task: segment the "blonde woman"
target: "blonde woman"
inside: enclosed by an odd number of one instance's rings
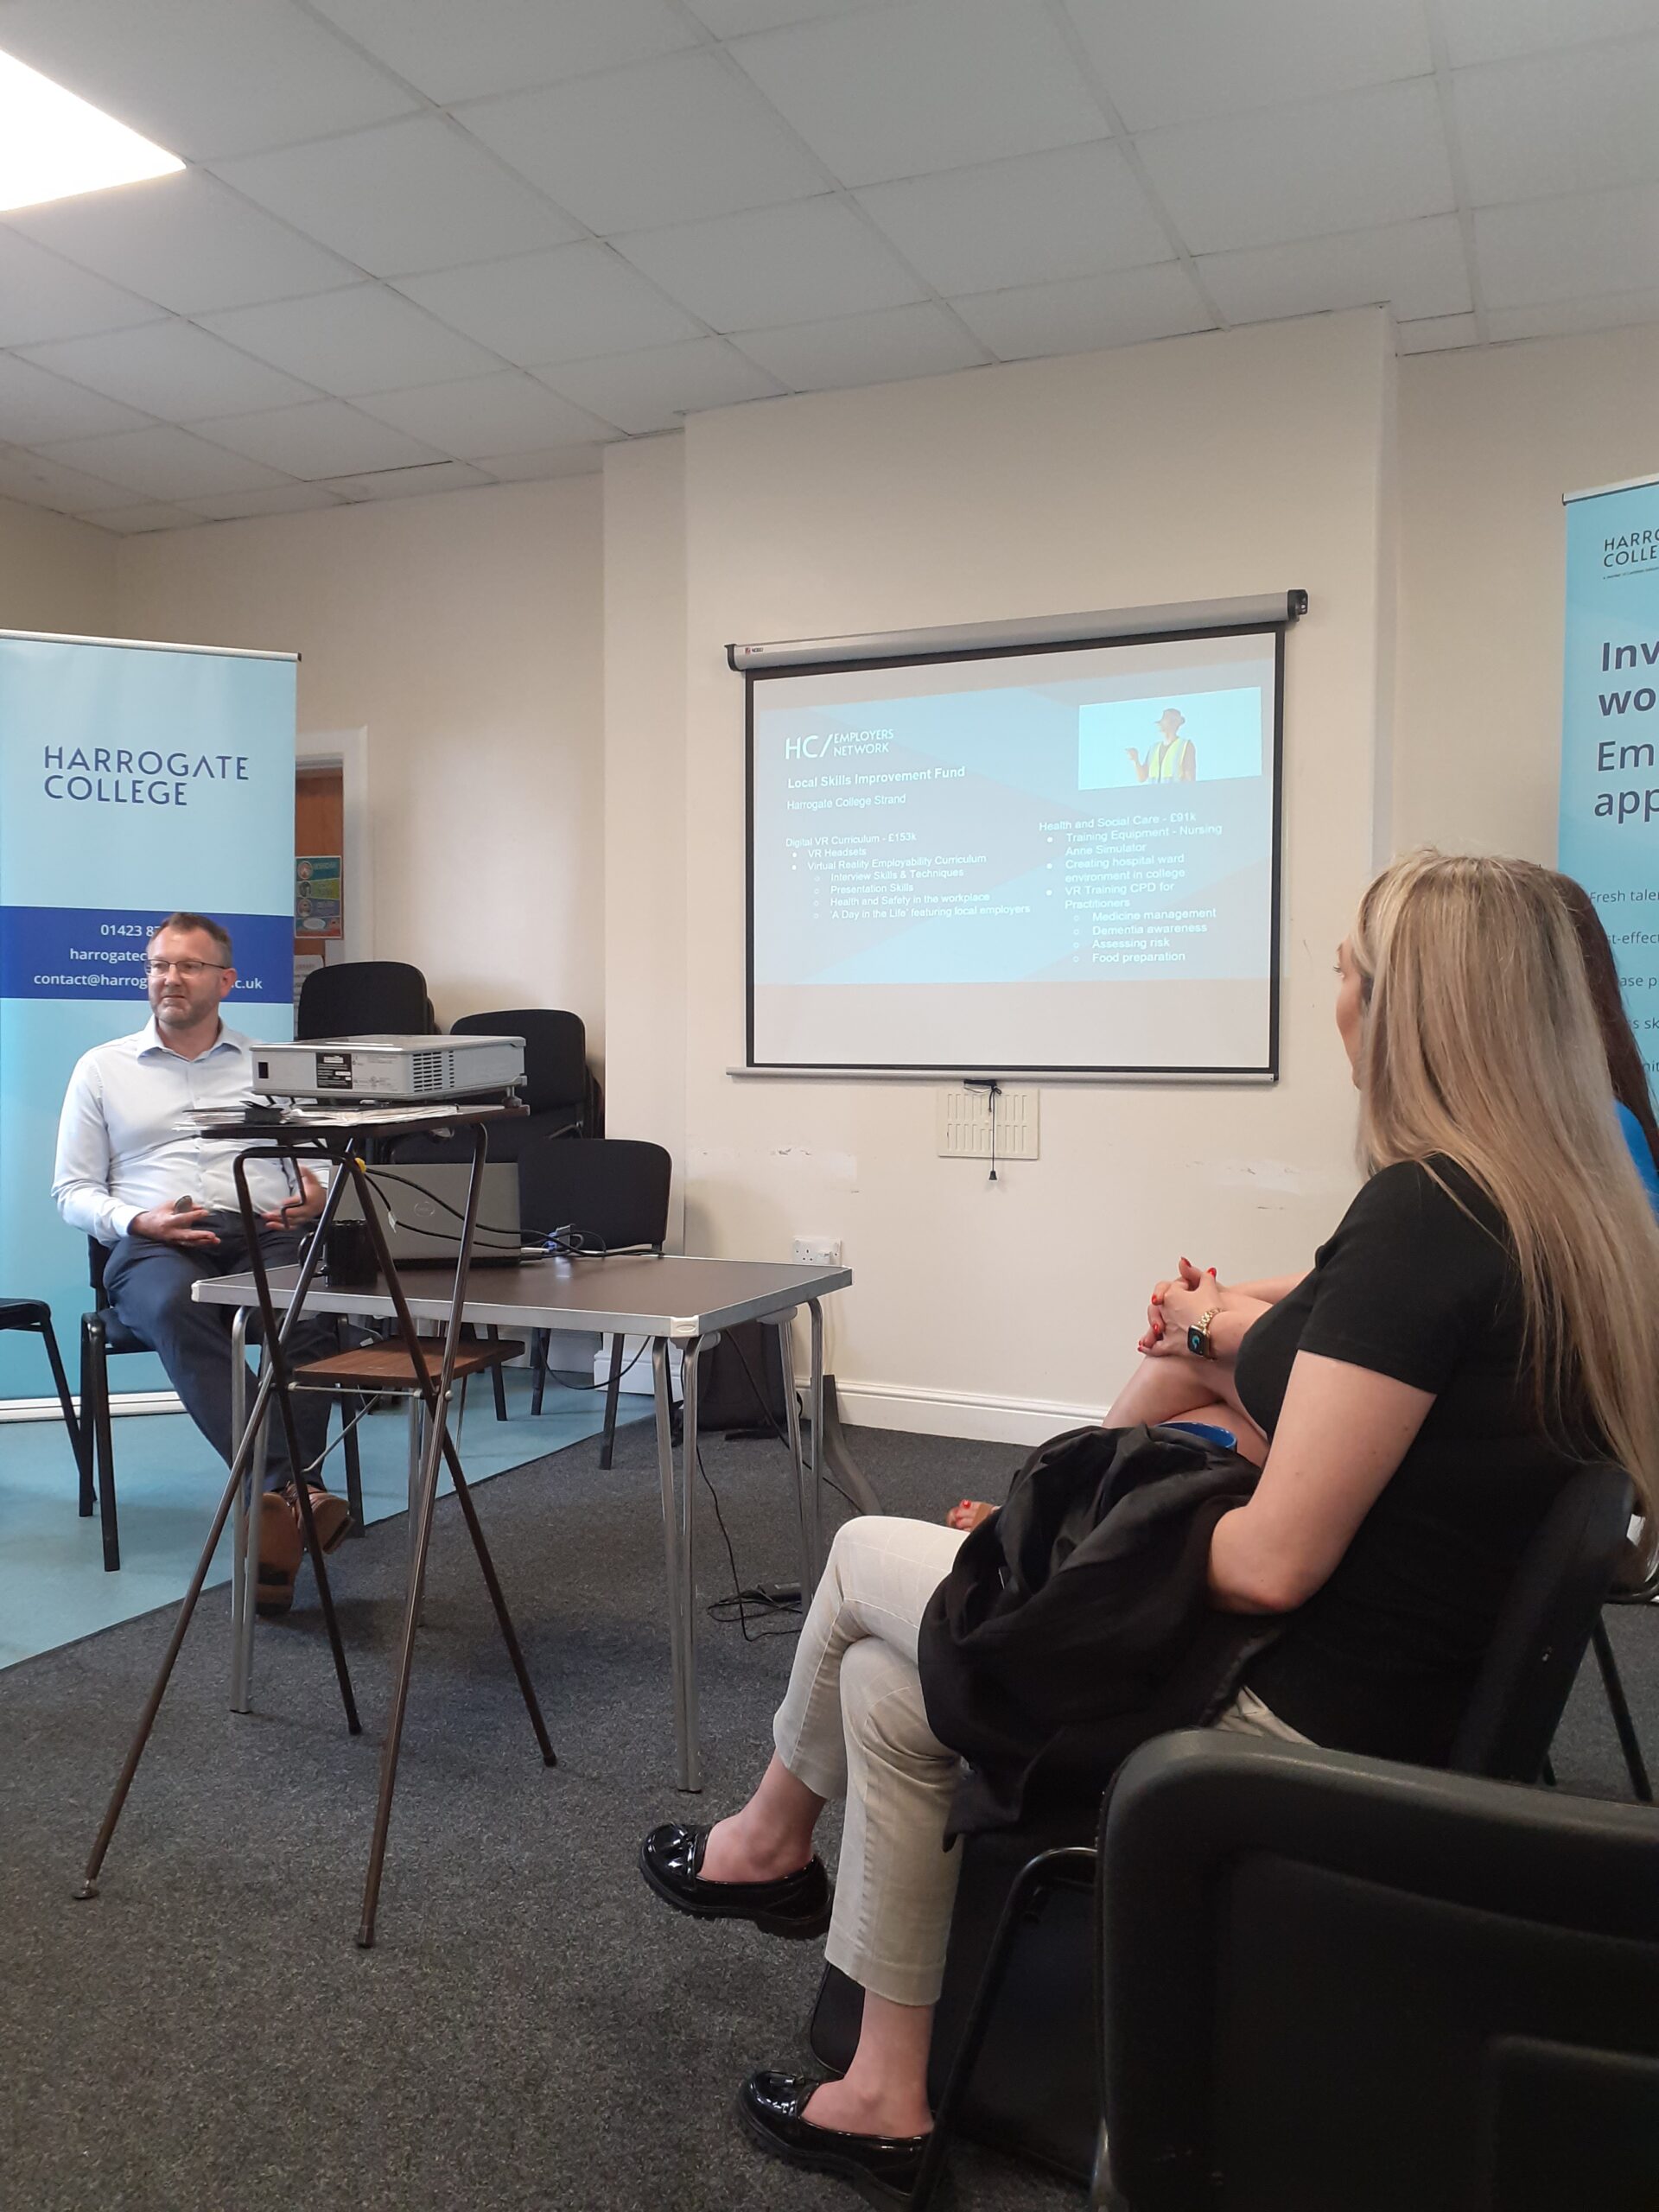
[[[1659,1322],[1637,1287],[1659,1279],[1659,1231],[1613,1116],[1605,1053],[1571,918],[1546,872],[1525,863],[1419,854],[1393,864],[1369,889],[1339,960],[1336,1024],[1357,1077],[1365,1185],[1306,1276],[1267,1307],[1203,1283],[1165,1287],[1161,1359],[1190,1384],[1183,1413],[1202,1420],[1241,1408],[1265,1440],[1265,1463],[1252,1497],[1217,1521],[1207,1559],[1211,1604],[1227,1613],[1293,1615],[1277,1641],[1255,1660],[1222,1723],[1431,1764],[1444,1757],[1517,1562],[1567,1472],[1608,1456],[1630,1470],[1651,1529],[1659,1499]],[[861,2042],[846,2076],[829,2082],[758,2071],[740,2092],[739,2119],[759,2145],[788,2162],[843,2176],[875,2202],[903,2201],[931,2126],[925,2075],[958,1857],[941,1848],[959,1764],[929,1727],[916,1664],[918,1622],[963,1538],[927,1523],[863,1517],[843,1527],[804,1626],[766,1776],[743,1809],[710,1828],[660,1827],[641,1847],[642,1872],[660,1897],[695,1916],[747,1918],[779,1935],[829,1934],[828,1957],[866,1989]],[[848,1812],[834,1904],[811,1839],[824,1802],[844,1793]]]

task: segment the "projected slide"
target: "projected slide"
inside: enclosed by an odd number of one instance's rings
[[[849,671],[820,670],[751,677],[751,1064],[776,1066],[1262,1073],[1272,1071],[1278,632]]]

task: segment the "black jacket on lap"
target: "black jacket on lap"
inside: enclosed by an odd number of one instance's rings
[[[922,1618],[918,1657],[927,1718],[933,1732],[970,1763],[951,1811],[950,1834],[1010,1827],[1099,1796],[1128,1753],[1157,1733],[1211,1721],[1233,1697],[1247,1662],[1278,1634],[1278,1618],[1223,1614],[1209,1604],[1206,1563],[1215,1522],[1252,1494],[1258,1471],[1242,1456],[1175,1427],[1071,1430],[1039,1446],[1015,1474],[1006,1504],[969,1535]]]

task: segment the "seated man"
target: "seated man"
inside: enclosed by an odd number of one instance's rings
[[[188,1412],[227,1463],[232,1454],[230,1310],[194,1303],[190,1288],[200,1278],[245,1271],[250,1262],[233,1177],[235,1144],[203,1140],[188,1115],[204,1105],[237,1112],[251,1096],[251,1040],[221,1023],[218,1008],[236,982],[230,938],[219,924],[198,913],[175,912],[153,934],[146,954],[152,1019],[143,1030],[88,1051],[74,1066],[62,1108],[52,1194],[66,1223],[111,1247],[103,1281],[117,1319],[157,1352]],[[269,1423],[270,1449],[260,1529],[260,1611],[287,1611],[304,1543],[283,1422]],[[250,1190],[263,1215],[258,1245],[270,1267],[297,1260],[302,1240],[295,1226],[321,1211],[323,1189],[307,1170],[271,1160],[250,1163]],[[296,1394],[293,1409],[307,1476],[325,1449],[327,1402],[321,1394]],[[311,1503],[323,1548],[331,1551],[347,1533],[348,1508],[313,1482]],[[333,1322],[302,1319],[288,1342],[295,1363],[335,1350]]]

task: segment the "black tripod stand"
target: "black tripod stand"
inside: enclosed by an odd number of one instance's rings
[[[251,1476],[262,1424],[273,1401],[284,1427],[307,1550],[311,1559],[349,1733],[361,1733],[354,1697],[294,1424],[288,1342],[313,1282],[345,1189],[354,1188],[409,1363],[410,1384],[422,1398],[429,1419],[415,1506],[417,1522],[391,1707],[382,1758],[378,1797],[357,1942],[372,1946],[441,1465],[447,1466],[545,1765],[557,1764],[506,1605],[447,1422],[491,1121],[523,1114],[522,1106],[457,1106],[435,1117],[430,1109],[313,1116],[289,1127],[228,1121],[203,1129],[206,1137],[232,1141],[258,1136],[237,1156],[234,1174],[266,1353],[251,1412],[235,1449],[228,1481],[88,1860],[79,1898],[96,1897],[98,1878],[238,1489]],[[415,1128],[470,1129],[473,1160],[448,1316],[436,1374],[429,1368],[365,1173],[361,1148],[366,1139]],[[245,1172],[250,1159],[329,1161],[337,1168],[279,1319]],[[251,1516],[251,1541],[257,1542],[257,1516]]]

